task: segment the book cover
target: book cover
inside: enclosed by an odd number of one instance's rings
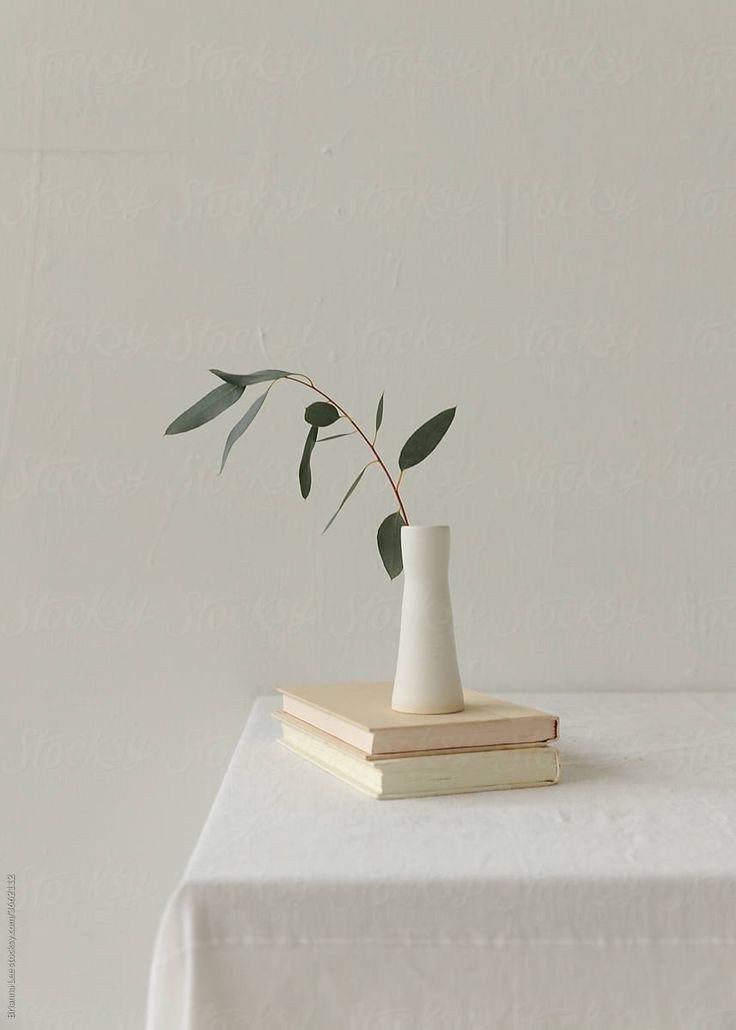
[[[465,690],[465,711],[446,715],[410,715],[391,711],[392,683],[387,683],[333,684],[281,689],[284,712],[329,734],[372,756],[456,749],[467,749],[516,744],[542,744],[558,738],[558,721],[556,716],[480,692]]]

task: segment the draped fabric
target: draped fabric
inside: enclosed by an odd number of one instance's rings
[[[187,870],[162,919],[152,963],[147,1030],[530,1030],[733,1030],[736,1026],[736,693],[546,693],[513,697],[561,716],[562,782],[551,787],[403,801],[375,801],[308,764],[277,744],[276,699],[257,700]]]

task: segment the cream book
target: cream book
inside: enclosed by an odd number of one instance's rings
[[[330,742],[324,735],[308,726],[302,727],[291,720],[283,720],[281,742],[288,748],[317,766],[361,791],[379,799],[398,799],[550,785],[556,783],[559,777],[559,757],[555,748],[547,746],[504,748],[448,754],[382,758],[370,760],[359,750],[341,741]]]
[[[464,690],[465,711],[445,715],[409,715],[391,710],[392,683],[334,684],[281,689],[284,712],[372,756],[456,749],[481,748],[517,744],[542,744],[558,738],[558,720],[555,716],[480,692]]]

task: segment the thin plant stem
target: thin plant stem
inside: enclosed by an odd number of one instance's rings
[[[314,384],[310,378],[304,374],[299,373],[294,376],[282,377],[302,385],[317,393],[336,408],[351,424],[373,453],[375,461],[379,464],[387,478],[398,503],[399,509],[405,524],[409,524],[408,516],[398,489],[398,484],[394,480],[373,444],[360,427],[345,409],[326,393]]]

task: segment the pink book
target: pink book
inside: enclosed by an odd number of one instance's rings
[[[395,712],[390,707],[392,682],[359,684],[333,684],[281,689],[284,712],[370,755],[394,755],[421,752],[477,750],[481,748],[540,745],[558,738],[558,720],[556,716],[506,700],[498,699],[477,691],[464,690],[465,708],[462,712],[443,715],[412,715]]]

